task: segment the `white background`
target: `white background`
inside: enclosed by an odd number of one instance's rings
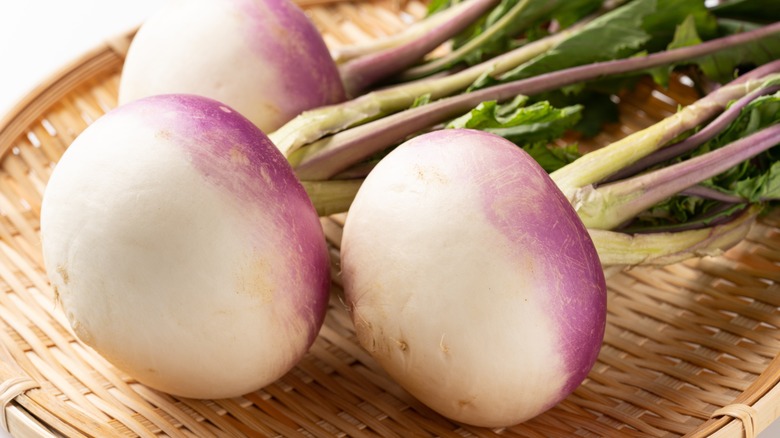
[[[164,0],[0,0],[0,114],[4,114],[28,91],[55,70],[81,53],[95,46],[107,37],[120,34],[137,26],[146,17],[166,1]]]
[[[66,63],[106,39],[125,32],[137,26],[157,8],[164,4],[165,0],[0,0],[0,117],[4,116],[12,106],[35,86]],[[771,438],[780,437],[780,422],[776,422],[761,434],[761,438]],[[0,428],[0,438],[7,436]]]

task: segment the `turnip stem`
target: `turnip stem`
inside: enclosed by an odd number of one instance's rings
[[[748,208],[736,218],[724,224],[693,230],[670,232],[660,232],[644,234],[630,234],[612,231],[593,229],[588,230],[596,248],[603,266],[630,266],[642,264],[665,264],[677,262],[688,258],[719,254],[738,243],[745,237],[761,209],[757,205]]]
[[[538,40],[479,64],[449,75],[405,83],[371,92],[346,102],[307,111],[300,115],[269,135],[276,146],[287,156],[299,148],[332,133],[337,132],[370,120],[411,107],[417,98],[428,94],[433,101],[465,90],[484,73],[501,74],[547,51],[568,37],[582,26],[580,24],[550,36]]]
[[[688,188],[679,193],[684,196],[695,196],[700,198],[713,200],[728,203],[734,203],[747,202],[747,200],[738,196],[725,193],[705,186],[697,185]]]
[[[434,15],[430,20],[424,20],[420,22],[420,29],[415,29],[413,34],[417,37],[398,45],[381,51],[366,54],[346,62],[339,66],[341,77],[348,95],[357,96],[369,86],[377,82],[403,70],[421,59],[434,49],[464,29],[497,4],[499,0],[468,0],[454,6],[439,14]]]
[[[334,61],[339,64],[343,64],[349,61],[402,46],[424,38],[429,33],[455,19],[466,10],[473,9],[473,2],[463,1],[416,21],[398,33],[367,41],[333,48],[330,53]]]
[[[715,110],[750,90],[764,91],[759,87],[778,75],[759,78],[754,77],[780,68],[780,61],[762,67],[717,90],[710,95],[672,115],[673,122],[662,121],[657,124],[603,148],[609,151],[605,154],[599,151],[592,152],[552,174],[557,183],[569,196],[570,201],[575,205],[582,203],[582,191],[578,191],[578,187],[570,185],[574,182],[581,183],[585,186],[599,180],[599,176],[610,171],[601,167],[612,168],[610,162],[629,162],[638,158],[649,150],[655,150],[663,146],[663,142],[659,140],[658,134],[673,129],[683,132],[695,126],[703,114],[707,115],[714,105]],[[325,215],[348,210],[354,196],[370,167],[356,172],[339,174],[339,179],[320,181],[302,181],[320,214]],[[692,186],[682,191],[688,194],[732,203],[745,201],[741,198],[724,194],[704,187]],[[676,131],[668,134],[662,138],[677,136]],[[581,179],[577,179],[577,171],[584,174]],[[595,160],[590,159],[593,155],[601,157]],[[702,112],[702,108],[707,108],[707,113]],[[647,134],[652,131],[657,134]]]
[[[575,206],[580,217],[589,229],[614,229],[648,208],[686,189],[723,172],[752,157],[780,143],[780,124],[777,124],[703,155],[651,172],[618,182],[608,184],[597,188],[583,189],[581,194],[583,202]]]
[[[488,42],[506,32],[509,25],[524,27],[528,26],[544,12],[549,11],[558,4],[561,0],[550,0],[543,10],[538,11],[534,14],[525,14],[532,0],[520,0],[501,18],[484,32],[446,55],[417,67],[409,68],[396,78],[400,81],[407,81],[421,78],[447,69],[464,59],[467,55]]]
[[[696,45],[653,54],[647,56],[595,63],[563,70],[478,90],[470,93],[444,98],[423,106],[410,109],[333,135],[313,143],[287,156],[301,179],[310,180],[327,179],[356,163],[386,148],[398,143],[408,136],[463,113],[481,102],[488,100],[503,101],[521,94],[531,95],[560,88],[564,86],[614,75],[638,71],[691,59],[736,46],[780,32],[780,22],[753,31],[712,40]],[[630,163],[624,159],[599,178],[604,178]],[[737,98],[750,91],[751,87],[741,86],[733,98]],[[656,140],[671,140],[663,133],[655,133]],[[712,107],[710,116],[720,109]],[[726,107],[724,102],[719,108]]]
[[[312,201],[319,216],[326,216],[347,211],[364,179],[350,179],[346,180],[312,181],[300,181]]]
[[[742,213],[750,204],[744,200],[740,200],[736,202],[720,202],[707,208],[705,211],[687,219],[681,223],[667,224],[654,224],[645,226],[629,224],[625,227],[621,227],[615,230],[630,234],[642,234],[666,232],[677,232],[700,229],[727,223],[733,220]]]
[[[758,97],[780,91],[780,85],[757,89],[731,104],[727,110],[722,113],[714,120],[698,132],[678,143],[663,148],[610,176],[604,183],[615,181],[634,175],[645,169],[683,154],[694,149],[717,135],[727,126],[737,118],[743,108]]]
[[[736,100],[774,80],[780,79],[778,74],[761,77],[757,74],[780,71],[780,61],[774,61],[721,87],[663,120],[650,127],[632,134],[605,147],[587,154],[568,165],[552,173],[552,177],[575,206],[579,203],[575,198],[582,196],[578,192],[583,188],[599,182],[665,146],[675,137],[711,119],[725,108],[731,101]]]

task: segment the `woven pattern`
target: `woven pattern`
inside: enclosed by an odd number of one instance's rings
[[[296,368],[268,388],[235,399],[199,401],[172,397],[138,384],[78,342],[55,303],[42,266],[38,221],[43,190],[53,167],[69,144],[86,126],[114,106],[126,40],[118,39],[86,56],[40,89],[0,126],[0,252],[0,379],[7,402],[20,406],[58,434],[75,437],[84,436],[200,436],[480,436],[652,436],[707,435],[722,428],[731,418],[710,419],[718,409],[731,405],[747,406],[730,412],[752,412],[750,407],[780,380],[780,363],[772,362],[780,350],[780,214],[762,218],[743,243],[720,257],[693,260],[661,268],[636,268],[609,276],[608,329],[601,353],[586,382],[559,406],[527,423],[506,429],[488,430],[455,424],[430,411],[392,382],[357,343],[349,316],[340,300],[338,251],[344,215],[321,220],[331,247],[334,284],[327,321],[310,352]],[[422,3],[369,2],[309,6],[307,10],[332,46],[393,34],[424,13]],[[646,82],[621,98],[622,120],[584,146],[597,147],[654,122],[697,98],[696,91],[678,82],[663,91]]]

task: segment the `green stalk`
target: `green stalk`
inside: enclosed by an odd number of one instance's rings
[[[403,82],[422,78],[446,70],[464,59],[471,53],[487,43],[504,35],[510,26],[518,26],[522,29],[529,26],[541,16],[556,6],[561,0],[549,0],[544,8],[537,11],[533,14],[526,13],[532,0],[520,0],[503,16],[485,31],[462,46],[441,57],[422,65],[408,69],[398,76],[397,80]]]
[[[772,87],[780,78],[780,73],[759,76],[780,68],[780,60],[766,65],[722,87],[654,125],[630,135],[603,148],[585,155],[574,162],[552,173],[551,177],[581,214],[587,225],[593,228],[612,228],[662,199],[690,188],[702,181],[748,158],[758,150],[770,146],[780,127],[774,126],[740,142],[743,146],[736,145],[737,152],[733,153],[729,147],[719,149],[701,157],[620,182],[592,187],[607,176],[666,146],[671,140],[711,119],[731,102],[736,101],[743,96]],[[350,195],[341,196],[340,208],[349,207]],[[360,179],[349,180],[354,191],[359,187]],[[335,179],[332,188],[344,182]],[[310,179],[306,184],[315,184]]]
[[[409,136],[464,113],[484,101],[491,100],[503,101],[521,95],[531,95],[578,83],[626,73],[639,71],[714,53],[730,47],[735,47],[757,39],[780,33],[780,22],[755,31],[719,38],[695,45],[639,57],[594,63],[553,72],[445,98],[340,132],[299,149],[287,156],[299,177],[306,180],[328,179],[355,164],[389,147],[399,143]],[[649,140],[655,145],[662,140],[669,141],[664,132],[651,132],[655,138]],[[632,162],[623,157],[618,167],[614,166],[602,178]],[[734,94],[737,98],[750,91],[750,87],[739,86]],[[585,175],[594,173],[586,168],[579,171]],[[571,177],[579,178],[579,172],[569,172]],[[720,109],[712,107],[711,115]],[[722,110],[727,100],[718,106]]]
[[[580,198],[584,201],[575,207],[582,221],[589,229],[614,229],[654,205],[682,191],[731,168],[780,143],[780,123],[759,131],[723,147],[680,163],[624,180],[595,188],[591,184],[580,191]]]
[[[589,231],[604,266],[631,266],[641,264],[667,264],[693,257],[718,254],[742,240],[761,209],[758,205],[749,206],[735,218],[704,228],[635,234],[607,230],[599,228],[614,228],[661,199],[696,184],[700,180],[732,167],[758,152],[780,143],[780,125],[774,125],[753,135],[694,159],[625,181],[595,188],[588,187],[592,196],[584,196],[578,199],[583,202],[578,211]],[[304,183],[319,212],[324,215],[347,210],[362,181],[360,179]],[[776,74],[760,79],[740,80],[715,92],[714,97],[704,98],[691,106],[695,108],[709,108],[713,104],[734,95],[736,89],[746,94],[760,84],[771,85],[780,75]],[[701,120],[693,115],[683,111],[669,118],[677,121],[670,125],[662,122],[644,130],[653,132],[672,128],[686,130]],[[599,212],[607,211],[615,215],[606,225],[601,217],[596,225],[586,213],[590,209]],[[635,142],[619,141],[621,153],[634,149]],[[598,181],[600,176],[591,178]]]
[[[660,265],[678,262],[688,258],[717,255],[740,242],[746,235],[761,210],[760,206],[751,206],[735,219],[727,223],[706,228],[675,232],[640,234],[629,234],[613,231],[593,229],[588,230],[596,248],[603,266],[633,266],[643,264],[651,264]]]
[[[694,134],[677,143],[665,147],[612,175],[606,180],[601,182],[602,184],[626,178],[637,174],[642,171],[692,150],[714,137],[735,120],[747,105],[761,95],[774,93],[780,89],[780,85],[776,85],[757,89],[729,105],[728,109],[722,113],[718,117]]]
[[[609,175],[665,146],[671,139],[709,119],[724,108],[729,102],[764,86],[772,86],[775,80],[780,80],[780,73],[761,77],[763,73],[780,68],[780,61],[760,68],[719,89],[682,109],[677,113],[644,130],[634,133],[603,148],[589,153],[550,175],[576,209],[582,209],[584,205],[594,205],[583,209],[600,209],[603,201],[595,198],[606,196],[591,187]],[[346,211],[351,203],[353,197],[362,182],[360,178],[329,180],[304,179],[302,179],[317,209],[323,215]],[[680,191],[695,184],[687,184],[673,189]]]
[[[421,34],[415,39],[381,51],[364,55],[347,61],[339,66],[339,70],[342,81],[349,96],[358,96],[373,84],[396,74],[413,65],[434,49],[457,34],[484,15],[488,10],[497,4],[499,0],[467,0],[446,11],[446,20],[436,20],[433,26],[427,26],[427,32]]]
[[[602,180],[665,146],[674,138],[710,119],[723,110],[731,101],[736,100],[756,89],[763,87],[773,80],[780,78],[780,74],[775,74],[764,78],[733,81],[732,85],[726,85],[716,90],[699,100],[683,108],[673,115],[645,129],[632,134],[605,147],[587,154],[570,164],[552,173],[552,178],[574,205],[587,201],[582,189]],[[780,63],[775,62],[766,67],[780,67]]]
[[[331,56],[338,65],[354,59],[397,48],[420,40],[424,38],[436,29],[446,25],[472,8],[474,1],[467,0],[456,4],[448,8],[415,22],[400,32],[396,34],[362,43],[340,47],[331,50]],[[493,0],[490,4],[495,5],[499,1]]]
[[[385,115],[407,109],[421,96],[427,95],[434,100],[463,91],[482,75],[488,72],[498,74],[508,71],[551,49],[580,28],[584,22],[558,33],[541,39],[482,63],[450,75],[406,83],[371,92],[343,103],[306,111],[269,135],[274,144],[287,156],[299,148],[328,135]]]
[[[301,181],[319,216],[326,216],[347,211],[364,179],[350,179],[348,180],[312,181]]]

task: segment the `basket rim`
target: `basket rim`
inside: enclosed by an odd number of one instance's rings
[[[116,36],[108,39],[70,61],[52,73],[14,104],[0,119],[0,160],[4,160],[11,151],[13,144],[28,131],[30,126],[40,119],[42,115],[62,98],[98,75],[120,69],[130,43],[137,29]],[[733,400],[732,405],[746,405],[751,407],[769,395],[772,390],[780,388],[780,355],[777,355],[752,384]],[[743,420],[726,415],[714,416],[684,436],[688,437],[712,436],[729,428],[743,429]],[[25,403],[7,403],[2,410],[21,409],[25,412],[30,412]],[[755,433],[759,433],[769,424],[778,418],[773,418],[765,424],[760,424]],[[327,2],[333,0],[321,0]]]
[[[770,393],[774,388],[780,388],[780,356],[776,356],[767,367],[752,384],[735,399],[732,405],[746,405],[752,407]],[[694,431],[686,435],[693,437],[708,437],[730,426],[746,427],[741,419],[731,417],[723,415],[718,417],[714,416],[702,424]],[[758,420],[751,417],[751,421],[755,422]],[[756,435],[763,429],[755,431]]]
[[[39,118],[42,113],[56,103],[63,97],[96,75],[113,69],[120,68],[130,43],[137,30],[134,29],[103,41],[53,72],[14,104],[10,108],[0,119],[0,158],[4,157],[8,152],[12,144]]]

